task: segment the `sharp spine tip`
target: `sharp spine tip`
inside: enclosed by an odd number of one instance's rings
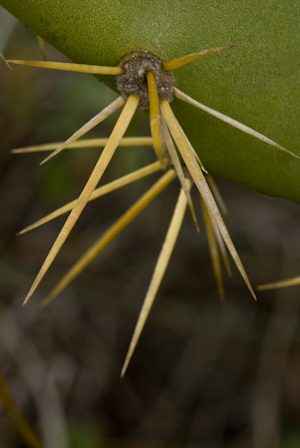
[[[47,157],[41,162],[40,162],[39,166],[43,165],[44,164],[53,157],[49,156]]]

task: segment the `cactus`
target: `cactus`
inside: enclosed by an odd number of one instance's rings
[[[235,2],[227,2],[220,7],[212,3],[186,1],[175,4],[171,1],[155,2],[147,10],[142,1],[116,3],[92,1],[88,3],[32,1],[22,2],[1,0],[2,4],[40,36],[75,61],[75,65],[46,62],[7,60],[6,64],[19,64],[88,72],[93,74],[112,88],[121,92],[121,96],[78,131],[52,154],[45,161],[57,154],[126,102],[116,126],[91,176],[52,248],[25,301],[31,296],[60,249],[94,190],[123,135],[138,105],[147,108],[150,102],[150,123],[154,147],[162,169],[171,162],[173,167],[163,176],[155,195],[177,174],[182,188],[166,240],[159,259],[122,372],[124,374],[154,299],[177,237],[186,205],[190,207],[195,223],[196,219],[189,192],[192,182],[184,173],[171,139],[171,134],[190,174],[200,192],[209,235],[213,262],[221,297],[223,289],[216,246],[222,252],[221,235],[250,291],[255,296],[244,269],[219,212],[202,171],[240,183],[270,196],[279,196],[299,202],[299,132],[299,89],[297,61],[294,56],[298,47],[296,26],[300,13],[300,6],[262,3],[257,13],[251,15],[253,4],[245,2],[237,8]],[[46,300],[46,304],[81,271],[123,227],[135,217],[138,209],[145,206],[147,201],[144,197],[137,203],[78,262]],[[145,105],[139,91],[126,90],[132,79],[120,80],[129,70],[127,64],[145,57],[152,65],[147,74]],[[165,76],[176,68],[175,78],[170,75],[170,84],[158,80],[158,73],[154,67],[159,66]],[[219,46],[225,44],[239,44],[235,50],[222,52],[236,45]],[[132,76],[136,85],[139,66]],[[117,75],[115,81],[106,74]],[[164,145],[167,149],[167,159],[163,150]],[[169,89],[170,96],[163,95]]]

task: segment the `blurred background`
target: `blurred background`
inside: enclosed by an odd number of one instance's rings
[[[64,140],[117,96],[90,75],[14,66],[12,72],[0,60],[0,233],[0,372],[19,409],[39,436],[44,448],[201,447],[298,447],[300,443],[300,358],[298,310],[300,286],[266,292],[258,292],[258,302],[253,300],[232,261],[233,277],[229,279],[224,270],[226,304],[220,305],[197,192],[192,191],[202,232],[198,235],[187,212],[173,255],[149,318],[125,377],[120,380],[120,372],[143,300],[172,215],[179,189],[176,180],[47,308],[41,310],[39,303],[70,267],[133,202],[152,185],[159,176],[154,175],[101,198],[88,205],[48,273],[27,305],[22,308],[22,303],[66,217],[61,217],[20,237],[15,235],[23,228],[79,195],[99,155],[99,149],[66,150],[43,166],[39,166],[46,153],[13,156],[9,150],[19,147]],[[216,179],[232,220],[229,230],[253,286],[300,275],[300,206],[287,201],[266,198],[242,187]],[[36,36],[0,7],[0,51],[9,59],[43,59]],[[118,148],[101,184],[155,161],[152,148]],[[0,397],[0,448],[28,447],[17,426]],[[126,135],[150,135],[147,115],[139,111]],[[117,118],[115,114],[89,133],[88,137],[108,137]],[[48,60],[65,61],[65,57],[46,44]]]

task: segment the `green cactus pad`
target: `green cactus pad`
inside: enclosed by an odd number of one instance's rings
[[[300,3],[293,0],[264,0],[260,1],[246,0],[239,2],[232,0],[153,0],[149,2],[142,0],[0,0],[1,4],[27,26],[74,61],[80,63],[104,65],[117,65],[125,54],[134,50],[147,50],[165,61],[208,48],[231,44],[239,44],[236,48],[198,60],[176,70],[175,75],[177,87],[200,102],[229,116],[265,135],[300,156],[300,72],[299,43]],[[264,194],[282,197],[300,202],[300,161],[176,99],[172,103],[173,110],[207,170],[212,174],[250,187]],[[101,76],[101,80],[116,90],[114,78]]]

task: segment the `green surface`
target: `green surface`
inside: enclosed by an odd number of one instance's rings
[[[266,0],[259,1],[173,0],[107,0],[0,0],[1,4],[36,33],[76,62],[103,65],[117,65],[122,57],[129,51],[140,49],[151,51],[165,61],[196,51],[223,45],[238,43],[239,47],[197,61],[175,71],[177,87],[199,101],[228,115],[262,133],[288,149],[300,155],[300,69],[299,44],[300,2],[296,1]],[[208,171],[217,176],[246,185],[266,194],[300,201],[300,161],[293,158],[245,134],[190,106],[174,100],[172,106],[180,122]],[[113,78],[100,78],[114,88]]]

